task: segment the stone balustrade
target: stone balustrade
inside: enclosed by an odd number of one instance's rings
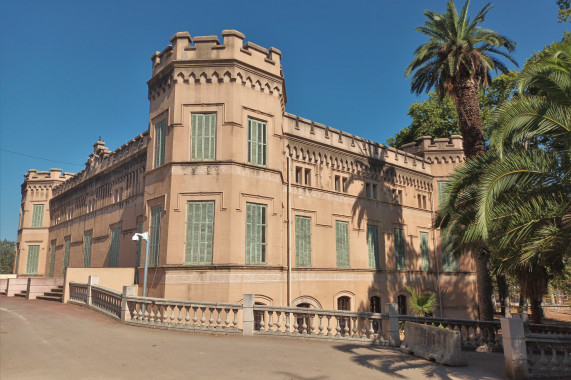
[[[197,331],[212,331],[228,333],[242,333],[238,328],[238,314],[242,309],[242,304],[197,302],[189,301],[171,300],[159,298],[128,297],[126,300],[128,312],[125,323],[137,325],[143,325],[151,327]]]
[[[420,317],[399,315],[399,321],[409,321],[459,331],[462,337],[462,349],[474,349],[483,345],[488,345],[493,351],[502,351],[503,347],[502,345],[501,326],[499,321],[488,321],[472,320],[452,319],[425,317]]]
[[[525,336],[527,355],[530,376],[537,376],[554,378],[571,376],[571,335],[540,334],[528,333]]]
[[[73,303],[87,304],[88,294],[88,284],[79,283],[75,282],[69,282],[69,289],[70,295],[69,300]]]
[[[265,335],[298,336],[298,337],[350,341],[388,345],[388,340],[383,339],[382,322],[388,318],[387,314],[374,313],[289,307],[278,307],[262,305],[254,305],[254,335]]]
[[[121,319],[121,308],[122,294],[111,289],[96,285],[91,285],[91,307],[100,311],[105,314],[117,319]]]

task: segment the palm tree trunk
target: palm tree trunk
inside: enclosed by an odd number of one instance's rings
[[[482,131],[482,122],[480,112],[480,107],[476,83],[466,71],[458,84],[454,86],[452,93],[454,99],[457,112],[459,125],[463,139],[463,147],[464,153],[467,159],[473,158],[485,153],[485,146]],[[478,295],[479,317],[482,320],[493,320],[493,307],[492,298],[493,288],[489,271],[489,253],[486,249],[482,248],[475,251]]]
[[[478,297],[479,319],[489,321],[493,320],[493,311],[492,294],[493,288],[489,268],[489,252],[485,249],[482,248],[474,252],[476,267],[477,285]]]
[[[534,298],[530,298],[531,320],[532,323],[536,324],[540,324],[542,319],[542,317],[541,298],[537,298],[533,297]]]
[[[463,139],[463,147],[466,158],[472,158],[480,155],[485,152],[485,145],[482,132],[482,122],[480,112],[480,107],[476,82],[472,79],[468,77],[460,81],[455,87],[452,93],[455,102],[459,125]]]
[[[507,281],[505,275],[501,274],[497,274],[496,277],[497,284],[499,297],[501,306],[501,312],[502,316],[505,316],[505,312],[506,308],[505,304],[506,302],[506,297],[509,295],[508,290],[508,286]]]

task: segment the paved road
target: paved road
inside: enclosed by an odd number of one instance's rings
[[[0,376],[1,380],[18,379],[194,379],[436,379],[504,379],[503,358],[502,354],[468,353],[469,366],[461,368],[446,367],[401,353],[396,349],[280,338],[207,335],[127,326],[97,313],[78,306],[38,300],[28,300],[0,296]]]

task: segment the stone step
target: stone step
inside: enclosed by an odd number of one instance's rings
[[[52,287],[51,292],[58,293],[64,294],[63,293],[63,289],[57,288],[53,288]]]
[[[44,296],[59,297],[61,298],[63,296],[63,292],[57,292],[51,291],[53,292],[46,292],[43,294]]]
[[[25,298],[27,297],[27,293],[26,291],[22,291],[19,293],[15,293],[14,296],[19,297]]]
[[[62,301],[62,297],[58,296],[42,295],[44,296],[37,296],[37,299],[52,301],[56,301],[60,302]]]

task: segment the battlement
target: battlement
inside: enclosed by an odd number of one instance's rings
[[[422,136],[415,142],[403,145],[402,150],[409,153],[422,157],[432,162],[438,163],[459,162],[463,162],[465,158],[463,150],[463,140],[461,135],[453,135],[449,138],[433,138],[430,136]]]
[[[238,60],[269,73],[279,77],[281,76],[281,51],[272,47],[268,49],[262,47],[251,42],[243,43],[245,35],[235,30],[222,30],[223,44],[221,44],[217,36],[199,36],[192,38],[188,32],[177,32],[170,40],[172,43],[160,52],[155,52],[151,58],[153,65],[152,73],[153,77],[173,61],[182,61]]]
[[[63,169],[53,168],[48,171],[39,171],[35,169],[30,169],[26,175],[25,173],[25,182],[37,181],[56,180],[64,181],[72,177],[74,173],[63,172]]]

